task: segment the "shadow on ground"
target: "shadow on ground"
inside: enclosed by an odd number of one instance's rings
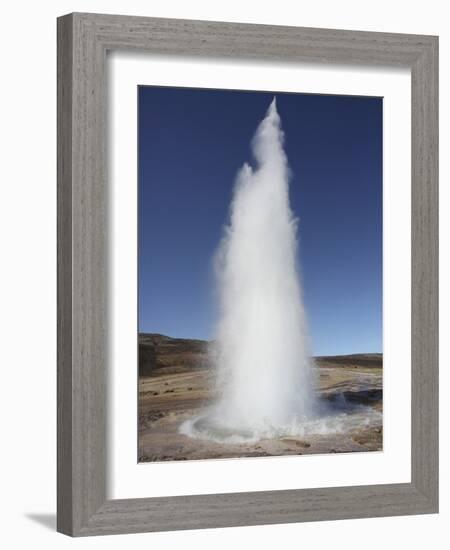
[[[56,531],[56,514],[48,514],[30,513],[25,515],[25,517],[32,521],[33,521],[50,530]]]

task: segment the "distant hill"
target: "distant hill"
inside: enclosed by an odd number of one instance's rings
[[[174,338],[160,334],[139,333],[139,376],[143,377],[154,376],[161,374],[171,374],[190,371],[196,369],[202,369],[210,367],[210,360],[208,352],[212,342],[201,340]],[[359,354],[332,356],[321,356],[313,358],[319,367],[327,367],[382,368],[382,354],[375,353],[373,354]]]
[[[330,356],[316,356],[314,359],[319,366],[327,367],[350,366],[370,368],[382,368],[383,356],[381,353],[367,353],[365,354],[354,354]]]
[[[208,350],[209,342],[200,340],[173,338],[159,334],[139,333],[139,376],[150,376],[162,373],[162,370],[165,374],[182,372],[198,368],[207,368],[209,365]]]

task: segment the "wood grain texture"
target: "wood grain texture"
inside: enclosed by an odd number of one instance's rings
[[[412,68],[412,214],[411,218],[412,272],[412,317],[411,321],[412,359],[412,477],[415,487],[432,500],[437,510],[438,504],[438,301],[438,43],[436,39],[418,58]]]
[[[107,292],[108,229],[107,225],[108,193],[106,176],[105,115],[106,96],[105,53],[101,45],[76,16],[59,19],[58,38],[60,46],[58,65],[66,79],[59,78],[60,113],[59,118],[59,218],[60,222],[59,245],[59,314],[62,321],[58,338],[59,360],[58,408],[59,414],[58,434],[61,458],[58,462],[58,529],[70,533],[78,532],[106,500],[106,420],[107,328]],[[70,461],[62,460],[70,454]]]
[[[71,14],[58,19],[58,506],[58,531],[74,536],[295,522],[394,515],[433,513],[438,509],[438,215],[438,37],[364,32],[87,14]],[[353,63],[410,67],[412,76],[412,478],[411,483],[401,484],[120,500],[107,500],[107,459],[106,450],[107,416],[106,390],[108,366],[108,188],[106,168],[106,51],[129,49],[156,54],[244,58],[296,63],[300,61],[344,64]]]
[[[57,330],[57,390],[58,394],[57,415],[58,434],[57,455],[57,529],[64,532],[70,532],[72,521],[73,486],[72,481],[72,443],[71,439],[72,413],[72,386],[71,382],[72,362],[72,294],[71,290],[72,272],[72,233],[71,229],[72,209],[71,177],[72,157],[72,64],[71,60],[72,44],[72,26],[69,17],[58,20],[58,43],[57,76],[58,87],[57,170],[58,183],[57,188],[58,217],[57,224],[57,275],[58,279],[57,306],[58,323]]]

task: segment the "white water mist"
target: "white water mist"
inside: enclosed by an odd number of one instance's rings
[[[256,162],[254,169],[245,163],[238,176],[231,205],[230,221],[219,249],[217,267],[221,314],[217,332],[216,358],[220,399],[217,410],[221,423],[230,428],[258,431],[269,429],[279,429],[311,415],[313,390],[311,382],[311,364],[304,308],[298,270],[297,245],[297,221],[289,206],[289,168],[283,146],[281,123],[274,98],[253,139],[252,147]]]
[[[297,265],[297,221],[290,208],[288,191],[289,169],[283,146],[283,133],[274,98],[251,143],[257,167],[245,164],[238,175],[230,210],[230,221],[227,227],[216,258],[217,279],[220,301],[220,318],[214,350],[214,361],[217,371],[218,401],[206,415],[186,424],[181,430],[192,436],[239,441],[258,438],[270,434],[291,432],[312,414],[314,392],[311,379],[311,365],[304,309]]]

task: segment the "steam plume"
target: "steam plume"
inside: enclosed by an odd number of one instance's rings
[[[230,222],[219,250],[217,267],[221,312],[217,336],[217,352],[218,382],[222,395],[219,406],[222,422],[227,425],[254,430],[280,427],[311,412],[312,402],[311,373],[305,316],[297,267],[297,222],[290,208],[288,190],[289,170],[283,146],[284,139],[275,97],[254,137],[252,146],[257,165],[254,170],[246,163],[238,174],[231,206]]]

